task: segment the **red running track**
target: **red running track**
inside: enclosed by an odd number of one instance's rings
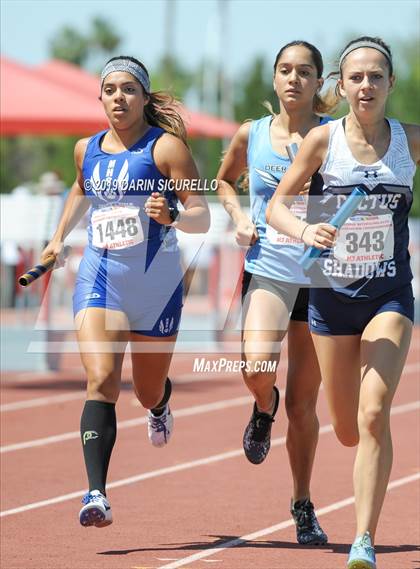
[[[5,374],[3,378],[1,416],[2,427],[1,452],[2,568],[7,569],[132,569],[185,567],[192,569],[211,567],[225,569],[344,569],[349,545],[355,530],[352,484],[353,449],[340,447],[331,431],[323,392],[319,401],[319,419],[322,426],[312,483],[312,495],[330,544],[316,549],[297,546],[288,508],[291,490],[291,479],[284,439],[286,424],[283,404],[273,428],[273,447],[267,460],[260,467],[249,464],[243,455],[241,444],[243,430],[251,411],[250,399],[238,373],[224,374],[192,374],[194,354],[175,357],[172,372],[175,385],[172,406],[175,411],[175,433],[168,447],[156,450],[148,442],[143,410],[136,404],[128,379],[128,371],[118,406],[119,432],[109,472],[109,497],[113,508],[114,524],[104,529],[79,527],[77,513],[86,483],[78,432],[79,419],[83,403],[83,374],[79,371],[55,374]],[[420,567],[419,537],[420,533],[419,449],[420,428],[419,349],[420,332],[417,328],[394,405],[393,416],[394,466],[377,536],[378,569],[415,569]],[[284,361],[279,372],[278,385],[285,387]]]

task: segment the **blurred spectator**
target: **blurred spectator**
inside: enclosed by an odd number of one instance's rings
[[[32,192],[28,186],[24,186],[20,185],[22,186],[18,186],[11,191],[11,194],[20,196],[24,196],[31,195]]]
[[[60,178],[56,172],[51,171],[43,173],[40,177],[39,182],[36,186],[37,193],[45,195],[61,195],[65,192],[66,188],[64,182]]]

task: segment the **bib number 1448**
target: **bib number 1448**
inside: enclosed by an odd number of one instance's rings
[[[132,217],[127,217],[129,218],[107,221],[104,229],[102,222],[96,226],[99,233],[99,240],[103,243],[108,239],[112,241],[119,237],[125,239],[127,235],[134,237],[138,232],[138,228],[136,224],[136,219]]]
[[[100,248],[115,249],[121,249],[133,246],[143,241],[143,233],[138,214],[138,208],[122,207],[96,211],[92,216],[93,245]]]

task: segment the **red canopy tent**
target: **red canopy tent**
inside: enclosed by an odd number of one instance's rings
[[[1,124],[0,132],[3,136],[23,134],[60,134],[71,135],[89,134],[107,127],[108,124],[101,104],[98,100],[99,90],[99,79],[76,66],[63,61],[53,60],[37,68],[30,68],[2,57],[1,62],[1,88],[0,92],[1,102],[0,114]],[[189,136],[200,136],[212,138],[231,137],[238,127],[236,123],[205,114],[191,111],[184,108],[183,115],[186,123]]]
[[[69,89],[82,93],[90,98],[97,98],[100,94],[100,80],[99,76],[93,75],[77,65],[67,62],[63,60],[53,59],[34,68],[38,75],[55,82]]]
[[[77,93],[55,82],[40,75],[35,71],[25,66],[2,57],[0,63],[0,73],[1,77],[0,88],[1,107],[0,112],[1,126],[0,131],[2,135],[37,134],[62,134],[67,135],[94,132],[106,127],[107,121],[99,101],[86,96],[85,94]]]

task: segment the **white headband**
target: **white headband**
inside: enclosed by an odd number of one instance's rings
[[[364,41],[363,40],[352,44],[345,49],[340,58],[339,63],[339,69],[341,70],[343,62],[347,55],[353,51],[360,48],[371,48],[376,50],[382,53],[386,58],[390,64],[392,69],[392,59],[389,53],[385,48],[378,44],[374,42],[368,40]]]
[[[103,84],[106,77],[111,73],[119,71],[127,72],[134,76],[140,83],[143,87],[146,93],[150,93],[150,81],[148,76],[144,69],[139,65],[131,60],[125,59],[116,59],[106,64],[104,68],[101,73],[101,89]]]

